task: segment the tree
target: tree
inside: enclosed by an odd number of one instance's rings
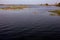
[[[58,6],[60,6],[60,3],[58,3]]]
[[[59,3],[55,6],[59,6],[60,8],[60,3]]]
[[[48,3],[44,4],[47,6],[48,6]]]

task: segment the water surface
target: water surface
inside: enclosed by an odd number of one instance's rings
[[[60,30],[60,16],[53,16],[49,15],[52,13],[47,11],[60,9],[60,7],[50,6],[28,6],[30,7],[19,10],[0,10],[0,39],[5,39],[3,40],[7,39],[5,40],[9,39],[7,40],[12,39],[18,39],[16,38],[21,39],[27,40],[28,38],[28,40],[39,39],[45,39],[48,38],[46,39],[50,38],[51,40],[51,38],[55,39],[57,34],[57,36],[60,34],[58,34]]]

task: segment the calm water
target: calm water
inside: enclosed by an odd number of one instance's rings
[[[60,9],[60,7],[50,6],[30,6],[29,8],[25,8],[20,10],[0,10],[0,39],[6,40],[5,39],[7,40],[12,39],[19,39],[30,40],[37,39],[35,40],[40,39],[42,40],[45,39],[43,40],[47,39],[51,38],[49,39],[54,38],[52,39],[58,38],[58,37],[60,34],[60,16],[55,16],[49,15],[52,13],[47,11],[53,10]]]

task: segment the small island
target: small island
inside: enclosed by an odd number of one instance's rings
[[[22,6],[24,5],[20,6],[9,6],[8,8],[8,6],[5,8],[0,8],[0,10],[19,10],[25,8],[27,8],[27,6]]]
[[[60,16],[60,10],[51,10],[53,11],[49,11],[47,12],[52,12],[51,16],[52,15],[57,15]],[[53,13],[54,13],[55,14],[53,14]]]

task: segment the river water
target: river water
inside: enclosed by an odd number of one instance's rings
[[[54,39],[59,37],[60,33],[60,16],[59,15],[55,16],[57,15],[49,15],[52,13],[47,11],[60,9],[60,7],[50,6],[29,6],[29,8],[25,8],[20,10],[0,10],[0,39],[5,40],[14,39],[18,39],[16,40],[20,39],[27,40],[31,40],[36,39],[36,40],[40,39],[42,40],[45,39],[43,40],[48,39]]]

